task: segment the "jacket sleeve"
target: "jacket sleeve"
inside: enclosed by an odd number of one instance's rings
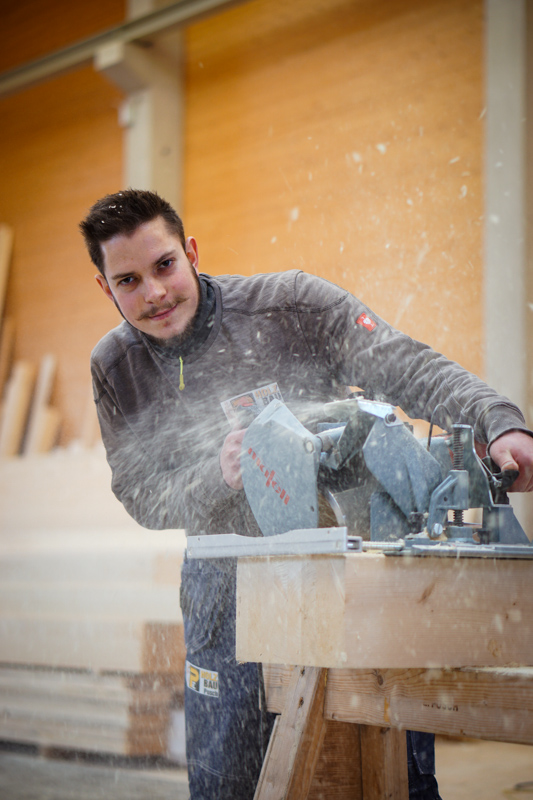
[[[176,451],[173,462],[155,457],[169,437],[162,431],[154,431],[150,444],[126,418],[110,386],[101,380],[98,369],[93,366],[93,382],[97,412],[108,461],[112,472],[112,490],[131,516],[142,526],[153,529],[184,528],[196,532],[213,532],[232,506],[232,502],[237,493],[224,482],[217,452],[207,452],[187,441],[186,431],[183,437],[187,457],[179,457]]]
[[[497,437],[510,430],[516,429],[528,432],[523,415],[515,404],[492,389],[480,379],[427,345],[412,339],[389,325],[351,294],[324,280],[300,273],[295,281],[296,304],[306,340],[317,364],[324,359],[330,372],[331,380],[362,389],[367,397],[385,401],[401,408],[410,418],[433,421],[444,429],[450,428],[450,421],[472,425],[476,440],[490,445]]]

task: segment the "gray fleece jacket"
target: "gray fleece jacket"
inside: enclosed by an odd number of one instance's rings
[[[218,456],[230,427],[221,403],[274,382],[287,406],[310,428],[323,403],[346,396],[350,386],[362,389],[367,397],[384,400],[403,409],[411,418],[431,420],[447,429],[450,419],[473,426],[477,441],[489,443],[511,429],[527,430],[520,409],[464,369],[428,347],[392,328],[350,293],[318,277],[297,270],[282,273],[241,276],[202,277],[214,288],[216,305],[211,330],[196,349],[187,348],[182,360],[154,346],[148,338],[125,321],[105,336],[94,349],[91,361],[96,406],[112,476],[112,489],[129,513],[142,525],[149,528],[185,528],[190,534],[235,532],[260,535],[243,492],[228,488],[222,477]]]

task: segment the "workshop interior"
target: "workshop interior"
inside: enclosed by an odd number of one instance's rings
[[[351,397],[321,407],[318,429],[276,400],[247,422],[243,462],[245,492],[264,539],[187,542],[184,531],[147,531],[134,522],[113,495],[95,410],[89,370],[91,349],[122,317],[100,293],[77,225],[97,198],[128,187],[156,190],[176,208],[199,245],[200,271],[212,275],[268,273],[300,268],[346,288],[391,324],[465,367],[517,404],[533,427],[533,7],[525,0],[82,0],[25,0],[3,4],[0,37],[0,525],[0,795],[13,800],[38,798],[41,785],[78,787],[72,797],[188,797],[183,714],[184,647],[178,583],[185,550],[196,558],[233,557],[381,554],[387,559],[482,559],[529,562],[533,553],[533,498],[507,492],[513,480],[476,451],[471,427],[409,419],[399,409],[352,388]],[[437,741],[437,768],[443,800],[533,796],[533,759],[525,740],[500,742],[442,735]]]

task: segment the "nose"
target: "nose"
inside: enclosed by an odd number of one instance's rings
[[[166,294],[166,289],[162,281],[152,276],[149,277],[144,280],[144,300],[148,303],[159,303]]]

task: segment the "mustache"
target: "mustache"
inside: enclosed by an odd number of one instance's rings
[[[167,303],[158,308],[154,311],[147,312],[149,311],[143,312],[138,318],[138,322],[144,319],[151,318],[165,311],[172,309],[178,303]]]

